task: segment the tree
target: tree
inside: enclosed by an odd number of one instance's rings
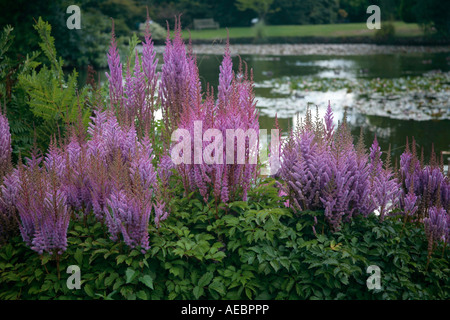
[[[450,4],[450,0],[417,0],[417,4],[413,8],[417,21],[423,25],[426,30],[433,28],[436,30],[438,35],[448,37],[450,36],[450,10],[448,10]]]
[[[417,4],[417,0],[402,0],[400,6],[400,11],[401,19],[405,22],[409,23],[413,23],[417,22],[417,17],[416,17],[414,12],[414,8]]]
[[[237,0],[236,5],[236,6],[240,11],[244,11],[249,9],[255,11],[258,15],[259,20],[263,22],[268,14],[275,11],[271,10],[270,9],[274,1],[275,0]]]

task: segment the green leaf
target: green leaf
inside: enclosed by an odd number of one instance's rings
[[[120,264],[124,262],[127,258],[127,256],[125,255],[120,255],[116,257],[117,264]]]
[[[130,268],[127,268],[126,273],[126,283],[128,284],[132,282],[133,281],[136,274],[136,271]]]
[[[245,292],[247,297],[250,299],[252,299],[252,290],[251,292],[250,288],[245,288]]]
[[[113,283],[115,279],[117,279],[119,275],[116,273],[112,273],[110,276],[105,279],[105,283],[104,281],[106,287],[109,287]]]
[[[218,281],[219,280],[215,280],[209,285],[209,289],[217,292],[222,295],[225,295],[225,288],[222,282]]]
[[[142,300],[148,300],[148,298],[146,292],[142,290],[138,291],[136,294],[137,298],[141,299]]]
[[[153,290],[154,289],[153,284],[153,280],[151,276],[149,275],[145,275],[139,278],[140,283],[141,282],[151,289]]]
[[[94,297],[95,296],[94,292],[92,288],[89,284],[85,284],[84,286],[84,290],[86,294],[90,297]]]
[[[211,272],[207,272],[199,279],[198,286],[200,287],[204,287],[208,285],[211,281],[213,278],[213,273]]]
[[[276,273],[279,269],[279,265],[278,261],[274,260],[273,260],[269,262],[271,263],[270,264],[275,271]]]
[[[77,248],[76,253],[75,251],[74,257],[79,266],[82,266],[83,254],[83,250],[81,248]]]
[[[196,286],[195,288],[194,286],[193,292],[195,299],[199,299],[204,293],[204,289],[202,287],[198,286]]]

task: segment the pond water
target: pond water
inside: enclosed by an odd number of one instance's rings
[[[283,134],[297,123],[297,117],[304,117],[308,106],[315,112],[317,106],[320,116],[324,113],[329,100],[335,114],[335,122],[342,120],[345,110],[355,139],[359,136],[361,127],[363,132],[367,148],[369,148],[376,134],[383,151],[387,151],[390,143],[393,156],[398,158],[404,149],[406,137],[414,137],[419,151],[423,146],[425,158],[428,160],[433,143],[436,152],[450,151],[450,52],[427,52],[345,55],[313,55],[244,55],[240,57],[253,71],[257,104],[260,111],[260,128],[273,129],[276,114]],[[207,83],[217,88],[219,69],[222,56],[215,54],[197,54],[200,77],[204,88]],[[234,55],[233,62],[235,72],[239,66],[240,58]],[[101,81],[105,80],[105,70],[99,72]],[[80,71],[80,83],[85,77],[85,72]],[[158,52],[158,57],[162,62],[162,56]]]
[[[398,157],[404,151],[406,136],[415,138],[419,150],[423,146],[425,159],[429,157],[432,142],[436,152],[450,151],[450,53],[410,53],[402,54],[349,55],[345,56],[321,55],[290,56],[244,55],[240,56],[253,71],[257,104],[260,111],[260,128],[273,129],[276,113],[281,129],[285,132],[297,123],[297,117],[304,117],[308,106],[313,109],[313,116],[317,106],[320,116],[324,113],[329,100],[333,108],[336,122],[341,121],[346,110],[353,135],[358,137],[362,128],[367,148],[370,147],[376,133],[383,151],[387,151],[390,143],[394,157]],[[209,83],[214,86],[218,86],[218,72],[222,57],[217,55],[198,55],[198,66],[203,85]],[[234,56],[233,61],[235,71],[239,63],[239,58]]]

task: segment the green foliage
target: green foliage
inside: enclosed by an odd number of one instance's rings
[[[390,21],[383,23],[382,21],[381,28],[382,29],[377,30],[374,36],[376,42],[388,42],[393,40],[395,35],[395,28],[394,24]]]
[[[400,15],[403,21],[406,22],[410,23],[417,22],[417,19],[413,11],[414,6],[417,4],[417,0],[401,0],[400,6],[399,11],[400,9]]]
[[[427,244],[422,225],[404,224],[394,216],[381,223],[374,214],[366,218],[358,217],[335,233],[331,233],[324,222],[322,212],[305,212],[295,214],[281,204],[285,199],[279,196],[272,179],[267,179],[250,192],[248,202],[233,202],[226,207],[212,203],[206,205],[194,193],[185,198],[177,197],[172,200],[173,213],[157,228],[150,226],[150,250],[144,254],[108,239],[105,227],[90,216],[86,221],[72,221],[69,228],[68,248],[58,262],[48,255],[40,256],[25,246],[18,236],[0,250],[0,299],[261,299],[449,299],[450,285],[449,251],[440,245],[434,252],[427,270]],[[69,290],[65,283],[70,275],[65,272],[69,265],[79,265],[81,272],[81,290]],[[366,281],[370,275],[366,271],[371,264],[381,268],[381,289],[373,291],[367,288]],[[314,215],[318,217],[317,236],[313,233]]]
[[[7,116],[10,122],[14,152],[16,159],[19,154],[27,156],[34,144],[42,150],[46,150],[52,136],[56,133],[64,134],[67,127],[75,123],[80,116],[86,126],[91,112],[86,103],[91,98],[89,86],[79,89],[77,81],[78,75],[75,70],[66,77],[63,69],[64,61],[57,55],[54,39],[51,35],[51,25],[40,18],[34,27],[41,40],[39,44],[45,63],[36,62],[39,52],[35,52],[21,60],[11,58],[8,51],[13,40],[11,27],[5,27],[0,44],[0,95],[6,103]]]
[[[417,20],[424,28],[427,32],[433,35],[440,37],[450,37],[450,13],[447,9],[450,3],[448,0],[443,1],[437,0],[417,0],[412,10]]]
[[[275,0],[237,0],[235,4],[238,9],[238,10],[243,11],[250,9],[257,13],[259,17],[263,22],[264,20],[266,15],[271,12],[271,6],[273,5],[274,1]]]
[[[3,30],[0,41],[0,99],[1,103],[6,110],[9,121],[13,144],[13,151],[16,155],[19,153],[25,153],[31,146],[33,142],[33,115],[29,109],[25,108],[26,104],[26,94],[23,89],[18,84],[18,77],[24,73],[39,66],[39,63],[35,60],[38,56],[39,52],[34,52],[24,57],[18,57],[11,53],[11,48],[15,46],[15,34],[14,30],[11,26],[7,25]]]
[[[167,30],[164,28],[159,24],[152,20],[149,24],[149,30],[151,34],[152,40],[156,41],[157,40],[165,40],[167,35]],[[139,25],[140,36],[143,37],[145,36],[146,27],[146,23],[141,23],[140,27]]]

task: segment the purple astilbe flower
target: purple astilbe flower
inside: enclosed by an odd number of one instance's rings
[[[168,187],[170,177],[173,175],[173,170],[175,166],[170,156],[166,154],[162,156],[158,166],[157,173],[157,175],[163,185],[167,185]]]
[[[158,227],[160,226],[160,222],[166,219],[170,213],[168,205],[171,195],[169,181],[170,183],[170,178],[173,174],[173,170],[175,166],[170,156],[166,154],[162,156],[158,165],[157,174],[159,184],[155,191],[156,193],[154,206],[155,212],[155,217],[154,221],[156,226]]]
[[[41,254],[45,251],[51,254],[56,254],[61,255],[67,248],[67,232],[70,219],[70,212],[66,203],[66,196],[65,192],[57,188],[51,188],[46,193],[45,197],[43,200],[42,215],[37,219],[38,224],[32,242],[31,248],[35,251]]]
[[[429,166],[425,166],[414,178],[419,180],[419,187],[417,191],[421,195],[424,202],[424,206],[429,207],[433,205],[437,201],[439,201],[443,208],[447,209],[450,205],[449,201],[448,192],[449,181],[440,168],[436,167]]]
[[[218,102],[219,108],[226,109],[228,104],[231,92],[231,83],[233,79],[232,61],[231,58],[229,45],[229,41],[228,30],[227,32],[227,41],[225,49],[225,53],[222,62],[220,66],[219,83],[218,90]]]
[[[159,95],[161,102],[162,113],[167,137],[163,140],[169,140],[172,131],[176,129],[183,109],[183,103],[186,101],[189,90],[190,69],[186,53],[186,48],[181,33],[181,23],[179,18],[175,20],[174,40],[170,40],[170,30],[168,25],[166,45],[163,57],[164,62],[161,73],[161,81],[159,89]]]
[[[75,137],[72,137],[69,143],[64,148],[65,155],[64,162],[66,166],[65,172],[61,179],[62,179],[63,188],[66,193],[67,201],[68,205],[72,207],[75,210],[82,212],[89,212],[92,208],[91,191],[91,187],[87,169],[89,161],[88,162],[87,146],[85,142],[80,143]]]
[[[281,176],[283,180],[287,183],[288,190],[292,197],[292,203],[297,210],[314,210],[323,208],[319,198],[320,192],[325,186],[323,159],[325,153],[325,149],[321,149],[314,140],[314,134],[310,131],[306,130],[300,133],[294,133],[291,137],[292,141],[288,142],[288,145],[284,149],[282,154],[283,162]]]
[[[70,218],[70,211],[68,208],[66,195],[62,187],[61,182],[55,170],[44,170],[35,165],[33,166],[23,166],[19,167],[19,178],[20,182],[18,196],[16,201],[16,205],[20,218],[19,228],[24,242],[34,250],[40,254],[45,251],[51,254],[61,254],[66,250],[67,244],[67,230]]]
[[[412,152],[411,152],[407,141],[407,147],[403,154],[400,157],[400,163],[399,176],[401,181],[402,193],[406,194],[411,188],[417,197],[418,215],[422,216],[426,216],[427,209],[437,204],[448,210],[450,206],[450,198],[449,181],[448,177],[444,174],[442,169],[435,164],[427,165],[426,166],[417,159],[414,148]],[[401,197],[401,207],[403,209],[404,201]],[[413,147],[416,145],[413,139]]]
[[[135,62],[133,74],[132,75],[128,66],[126,77],[125,86],[125,94],[124,103],[125,107],[124,114],[126,121],[125,123],[130,124],[135,122],[146,110],[146,97],[145,99],[146,91],[146,86],[145,75],[141,68],[137,51],[136,49],[135,56]]]
[[[243,71],[241,66],[239,69],[239,77],[233,76],[232,82],[228,90],[228,105],[226,109],[222,108],[217,108],[217,115],[215,121],[215,128],[219,129],[222,133],[224,146],[232,146],[234,149],[234,158],[230,164],[227,158],[228,149],[224,148],[224,164],[219,164],[215,166],[215,170],[220,173],[221,178],[213,174],[216,178],[214,182],[214,190],[221,190],[221,198],[226,198],[232,201],[239,199],[247,201],[247,192],[250,186],[256,178],[257,172],[257,165],[249,162],[251,158],[256,159],[259,146],[259,115],[256,109],[252,75],[248,79],[247,70]],[[228,142],[227,131],[232,129],[237,135],[239,131],[244,134],[244,139],[239,142],[243,145],[238,145],[239,136]],[[243,160],[239,158],[239,149],[244,148],[244,155]],[[230,72],[230,68],[223,68],[223,72]],[[224,104],[219,100],[219,106]],[[227,54],[223,59],[227,60]],[[229,75],[222,77],[226,79]],[[255,141],[251,141],[254,137]]]
[[[438,208],[433,206],[429,210],[429,217],[425,218],[424,221],[425,230],[428,240],[434,242],[441,241],[445,242],[446,241],[445,237],[448,231],[448,226],[447,224],[448,220],[448,216],[446,211],[442,208]]]
[[[57,174],[59,178],[62,178],[66,170],[66,166],[67,166],[65,157],[63,151],[57,147],[55,142],[52,142],[49,147],[49,149],[47,153],[44,158],[44,164],[47,170],[48,171],[52,171],[52,170]]]
[[[103,131],[104,126],[108,120],[109,112],[105,111],[103,111],[96,109],[98,110],[94,110],[94,116],[90,117],[91,121],[88,125],[87,133],[88,131],[88,133],[91,137],[92,138],[99,134]]]
[[[429,209],[428,213],[428,217],[424,218],[424,227],[428,242],[428,253],[426,270],[429,264],[434,245],[434,243],[441,241],[447,244],[448,240],[446,237],[448,234],[448,224],[449,220],[448,215],[445,209],[438,207],[433,206]]]
[[[403,185],[404,190],[408,190],[412,187],[415,193],[419,195],[420,185],[420,179],[417,178],[420,176],[421,168],[420,163],[415,155],[416,154],[411,153],[408,146],[408,141],[407,144],[407,148],[404,153],[400,157],[400,165],[399,172]],[[414,140],[413,143],[414,146]]]
[[[3,179],[3,183],[0,187],[0,242],[8,239],[12,235],[16,234],[19,230],[18,225],[18,221],[19,219],[16,207],[16,203],[18,195],[18,190],[20,182],[19,179],[19,171],[15,168],[12,172],[7,173]]]
[[[157,201],[154,205],[155,213],[155,217],[154,221],[156,226],[158,227],[160,226],[160,222],[164,220],[169,216],[169,212],[166,208],[167,205],[163,202],[161,202]]]
[[[37,166],[38,162],[33,160],[42,159],[37,157],[36,158],[33,153],[32,161],[29,161],[27,165],[20,165],[18,169],[19,182],[18,193],[16,200],[16,206],[20,219],[19,228],[24,242],[31,247],[35,232],[39,223],[39,218],[44,214],[43,201],[48,186],[43,176],[42,170]]]
[[[130,176],[132,180],[140,178],[140,181],[144,189],[152,189],[156,184],[156,172],[154,169],[152,162],[154,157],[152,153],[152,145],[148,137],[144,137],[138,144],[136,155],[131,159],[130,164]]]
[[[375,136],[373,143],[370,149],[369,160],[369,167],[371,186],[370,196],[372,200],[374,207],[379,210],[380,220],[383,221],[385,215],[398,205],[400,186],[390,168],[383,168],[383,163],[381,159],[381,149]]]
[[[403,211],[405,215],[409,216],[413,216],[416,212],[418,208],[416,204],[418,197],[410,190],[406,196],[404,198],[404,206]]]
[[[18,195],[19,187],[20,183],[19,174],[19,170],[16,168],[4,177],[2,186],[0,184],[0,202],[3,206],[3,208],[11,210],[15,207]]]
[[[186,49],[181,37],[180,23],[177,19],[173,43],[168,35],[164,57],[165,64],[162,69],[161,88],[160,95],[162,99],[163,116],[166,126],[166,131],[170,133],[169,127],[174,128],[172,123],[176,123],[178,128],[187,130],[190,140],[194,142],[190,155],[190,163],[177,164],[177,169],[182,179],[186,192],[197,191],[202,195],[205,201],[212,195],[218,203],[232,201],[239,199],[247,200],[247,192],[257,175],[257,163],[249,163],[251,158],[256,159],[258,147],[259,123],[255,100],[252,75],[248,76],[248,72],[240,67],[239,78],[233,74],[228,41],[223,63],[220,69],[219,82],[219,98],[215,104],[213,92],[208,88],[206,99],[202,100],[201,84],[199,78],[195,57],[190,50],[187,54]],[[196,132],[203,137],[207,130],[212,128],[216,129],[222,133],[221,147],[227,145],[227,131],[232,130],[236,135],[233,139],[229,138],[230,148],[234,148],[234,158],[226,162],[226,147],[222,150],[214,149],[210,155],[214,163],[206,163],[201,159],[203,150],[214,141],[202,141],[199,146],[195,145]],[[254,137],[257,145],[252,145]],[[244,136],[238,137],[240,131]],[[174,119],[168,119],[169,114]],[[199,147],[201,152],[195,152]],[[198,126],[201,122],[201,130]]]
[[[0,180],[4,174],[10,166],[12,149],[11,144],[11,137],[9,123],[7,117],[2,114],[0,109]]]
[[[111,161],[114,155],[119,152],[123,157],[125,161],[131,159],[134,155],[136,148],[137,135],[133,123],[129,128],[125,125],[120,125],[116,117],[112,113],[108,113],[106,121],[102,124],[100,128],[96,126],[90,130],[95,134],[87,143],[88,153],[89,156],[97,156],[101,158],[105,161]]]
[[[360,214],[366,216],[371,212],[369,195],[370,189],[370,185],[368,180],[369,172],[366,164],[357,161],[357,153],[353,150],[348,150],[346,154],[340,155],[333,151],[328,159],[325,171],[325,186],[324,193],[321,199],[325,207],[325,217],[334,230],[339,230],[341,223],[349,221],[353,215]]]
[[[106,221],[112,240],[117,240],[118,234],[122,234],[125,243],[132,248],[141,247],[144,252],[149,249],[148,234],[148,230],[149,220],[152,209],[152,205],[151,198],[144,194],[139,195],[125,190],[118,191],[113,191],[107,201],[108,207],[111,209],[110,213],[106,214]]]
[[[334,128],[335,127],[333,123],[333,114],[330,102],[330,100],[324,117],[325,127],[325,136],[327,140],[331,140],[332,136],[333,136]]]
[[[115,106],[119,108],[119,110],[122,109],[123,103],[123,74],[122,76],[123,68],[120,62],[120,57],[115,37],[114,28],[114,19],[112,25],[111,37],[111,41],[109,51],[107,55],[108,59],[109,73],[110,74],[106,73],[106,76],[109,82],[109,91],[111,106]]]
[[[298,160],[299,154],[299,146],[297,138],[297,135],[294,135],[294,131],[291,130],[288,137],[282,141],[281,150],[280,156],[281,166],[279,171],[279,175],[282,180],[284,180],[288,185],[292,175],[295,171],[293,169]],[[282,188],[286,188],[285,192],[288,196],[292,196],[290,186],[284,186],[283,184]]]
[[[360,157],[354,148],[351,136],[345,121],[334,132],[332,125],[332,112],[330,107],[325,118],[325,131],[329,130],[329,135],[315,135],[310,114],[306,119],[305,123],[292,133],[282,147],[280,177],[285,181],[285,191],[289,195],[291,206],[298,210],[324,210],[324,215],[326,220],[334,230],[338,230],[343,222],[347,222],[355,215],[361,215],[366,216],[375,209],[370,196],[371,187],[370,180],[370,170],[367,157]]]
[[[108,167],[102,159],[95,157],[90,157],[89,160],[88,165],[86,169],[90,187],[91,191],[91,203],[94,214],[98,221],[103,221],[105,213],[107,209],[106,204],[108,198],[111,193],[112,186],[110,182],[108,171]]]
[[[157,69],[158,61],[149,29],[150,21],[147,10],[147,15],[146,30],[143,44],[142,59],[142,67],[146,80],[145,94],[146,100],[145,109],[140,114],[140,124],[144,132],[148,132],[153,130],[152,126],[154,119],[155,105],[158,101],[155,101],[155,95],[159,77],[160,77],[160,73],[156,71]],[[152,143],[155,143],[153,134],[152,136]]]

